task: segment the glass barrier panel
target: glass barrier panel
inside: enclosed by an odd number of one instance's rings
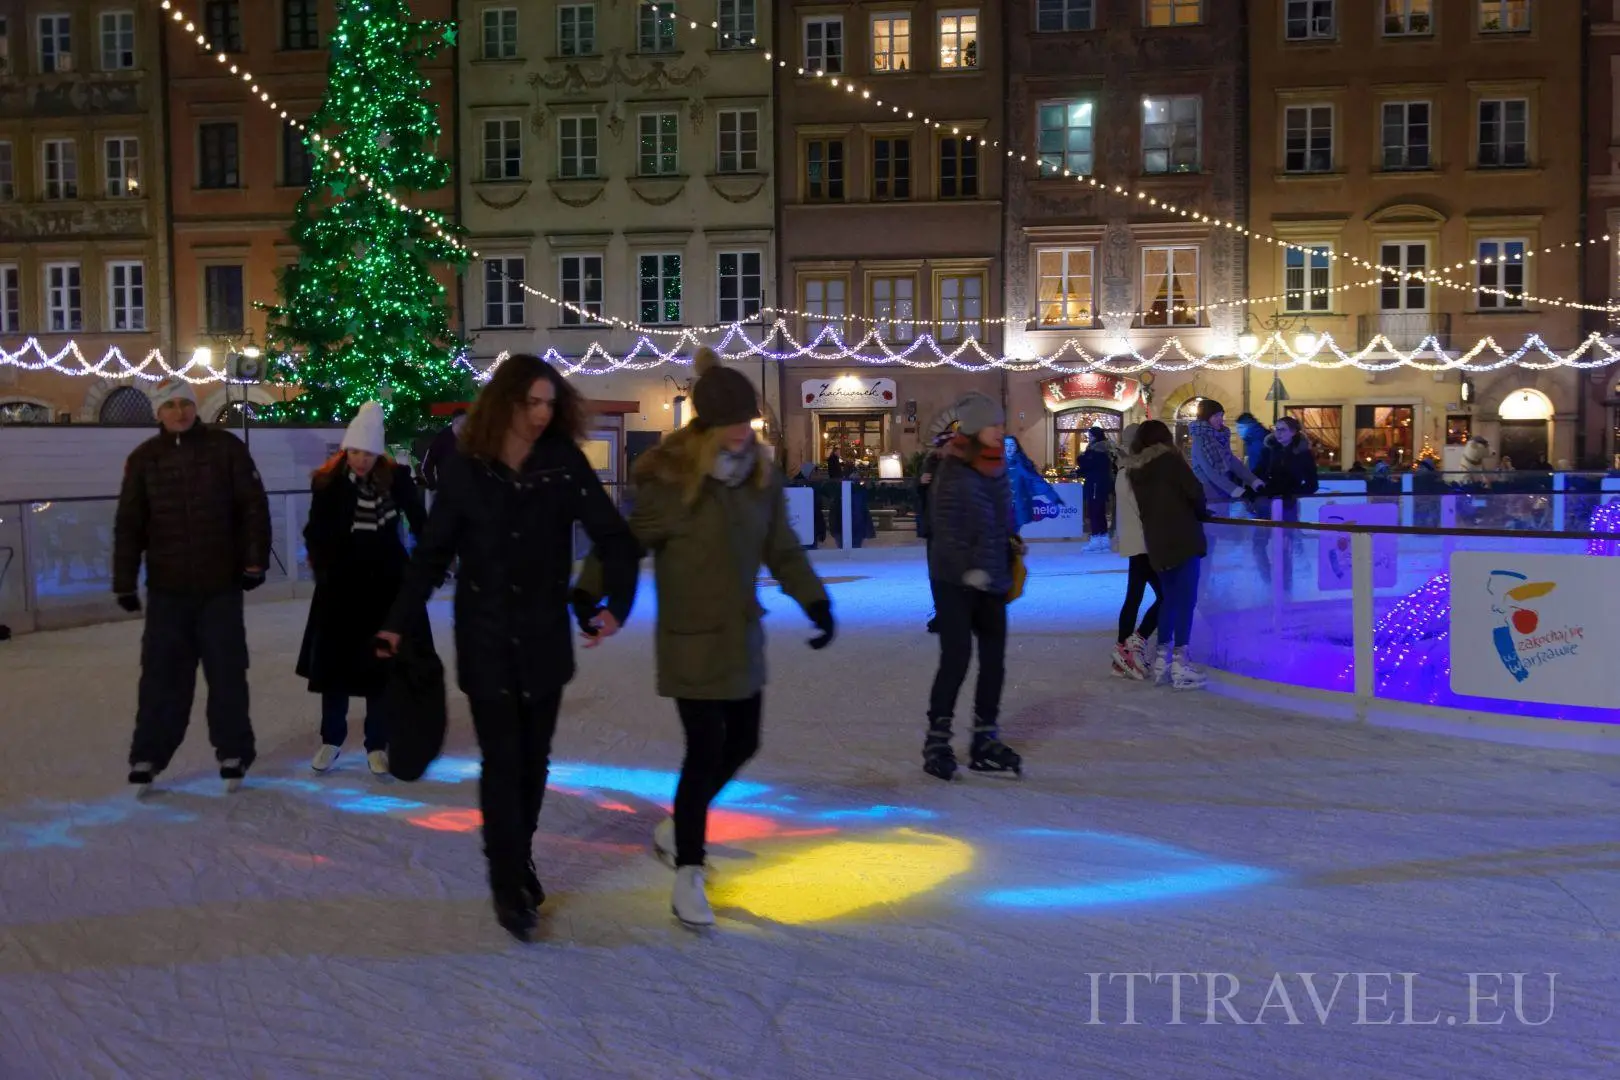
[[[117,504],[115,499],[27,504],[31,533],[30,561],[37,601],[40,610],[77,606],[111,597],[112,584],[113,527]]]
[[[26,594],[25,579],[27,570],[23,562],[23,503],[0,504],[0,622],[8,614],[20,614],[26,610]]]

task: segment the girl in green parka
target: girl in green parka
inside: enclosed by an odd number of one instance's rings
[[[757,442],[751,423],[761,415],[754,387],[742,373],[722,366],[714,351],[702,347],[693,358],[698,377],[691,393],[695,419],[639,458],[633,471],[634,503],[629,522],[637,541],[653,555],[657,598],[656,643],[657,693],[674,700],[685,732],[686,748],[672,815],[654,829],[654,851],[676,867],[671,909],[684,924],[710,926],[715,919],[703,889],[707,811],[714,798],[758,750],[765,672],[765,635],[755,586],[762,564],[820,631],[810,644],[819,650],[831,642],[835,627],[828,596],[788,521],[783,478],[766,448]],[[596,614],[594,565],[588,563],[575,596],[582,627]]]

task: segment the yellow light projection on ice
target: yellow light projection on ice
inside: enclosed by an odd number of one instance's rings
[[[971,845],[953,838],[901,828],[877,839],[836,841],[762,859],[744,869],[728,869],[710,882],[710,897],[716,908],[737,907],[758,917],[785,924],[803,924],[836,919],[875,905],[897,903],[931,890],[972,868],[974,854]]]

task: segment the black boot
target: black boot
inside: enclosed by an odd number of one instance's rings
[[[975,726],[970,755],[970,769],[979,772],[1010,772],[1021,778],[1021,756],[1000,741],[995,726],[979,724]]]
[[[515,868],[491,869],[490,877],[493,907],[499,924],[520,942],[529,942],[531,933],[537,924],[536,908],[524,883],[524,868],[520,866]]]
[[[928,774],[942,780],[949,781],[953,779],[957,768],[957,762],[951,746],[951,717],[931,717],[923,751],[923,768]]]
[[[524,889],[527,894],[532,908],[537,909],[545,902],[545,894],[532,858],[527,862],[524,878]]]

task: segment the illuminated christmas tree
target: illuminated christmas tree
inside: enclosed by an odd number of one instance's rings
[[[432,273],[435,266],[460,269],[467,255],[453,240],[455,229],[438,213],[419,214],[410,209],[418,193],[440,190],[451,182],[451,166],[436,154],[440,131],[435,105],[424,96],[430,85],[418,64],[456,41],[452,22],[412,19],[407,0],[342,0],[331,37],[327,92],[305,135],[314,160],[309,186],[299,202],[290,234],[301,251],[297,263],[282,272],[279,305],[267,305],[271,380],[299,386],[302,391],[272,414],[299,421],[346,421],[367,400],[385,401],[394,438],[423,429],[432,403],[466,399],[471,390],[467,370],[456,363],[462,347],[451,331],[447,290]]]

